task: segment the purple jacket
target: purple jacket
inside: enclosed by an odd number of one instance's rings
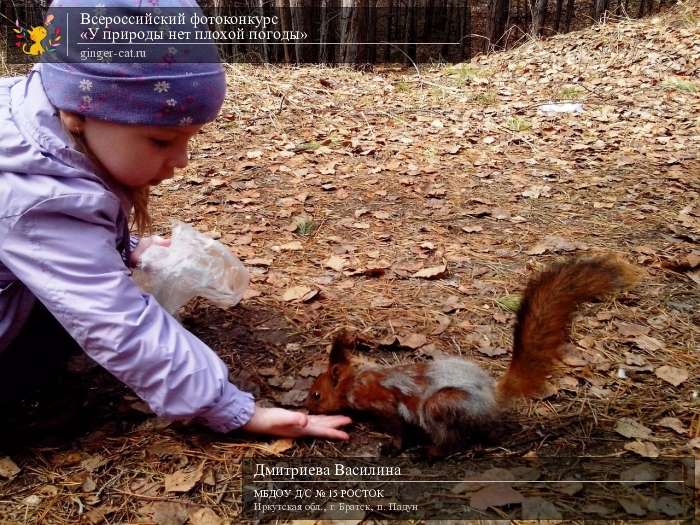
[[[57,112],[46,97],[38,69],[26,77],[0,78],[0,352],[7,348],[26,320],[35,301],[42,302],[90,357],[127,385],[159,415],[173,419],[195,419],[218,431],[226,432],[245,424],[254,412],[253,396],[240,391],[229,382],[227,368],[215,353],[168,314],[150,295],[142,293],[132,280],[125,262],[130,249],[126,210],[130,208],[129,200],[120,189],[109,185],[96,174],[94,166],[84,155],[71,148],[69,138],[61,126]]]

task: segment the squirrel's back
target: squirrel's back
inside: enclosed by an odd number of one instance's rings
[[[580,304],[632,286],[638,279],[638,272],[632,265],[608,255],[568,261],[553,265],[531,278],[526,287],[515,323],[512,361],[506,374],[498,383],[497,392],[500,401],[505,402],[520,396],[531,396],[538,393],[560,357],[569,335],[572,315]]]

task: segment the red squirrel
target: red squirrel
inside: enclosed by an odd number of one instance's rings
[[[357,344],[356,338],[345,332],[336,337],[332,345],[328,369],[316,379],[310,389],[306,404],[310,413],[335,413],[349,411],[367,414],[383,423],[394,438],[391,445],[401,449],[403,437],[407,430],[418,427],[433,445],[426,450],[429,455],[440,456],[459,449],[472,431],[483,429],[498,419],[499,414],[520,397],[530,397],[539,393],[561,356],[569,337],[572,316],[580,304],[632,286],[639,277],[635,267],[610,256],[598,256],[585,259],[574,259],[553,265],[532,277],[527,284],[516,318],[511,362],[507,372],[497,381],[476,364],[456,357],[385,368],[353,363],[349,354]]]

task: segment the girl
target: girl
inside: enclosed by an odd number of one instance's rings
[[[14,369],[17,365],[43,368],[30,357],[38,350],[30,344],[40,335],[56,355],[73,340],[94,360],[127,385],[161,417],[196,420],[222,433],[241,428],[251,432],[290,437],[311,436],[346,440],[349,436],[338,428],[351,422],[343,416],[313,416],[277,408],[256,407],[252,396],[229,383],[227,368],[215,353],[162,309],[152,297],[141,292],[130,278],[129,267],[136,265],[143,250],[154,242],[167,243],[159,238],[129,238],[128,221],[131,209],[139,234],[148,228],[147,191],[188,164],[188,141],[219,113],[225,94],[225,75],[219,62],[177,63],[177,54],[160,64],[66,63],[62,45],[48,61],[35,66],[27,77],[0,79],[0,370],[4,375],[20,377],[28,371]],[[197,50],[217,56],[212,43]],[[178,5],[197,9],[196,4],[188,1]]]

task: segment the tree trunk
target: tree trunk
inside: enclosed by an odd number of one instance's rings
[[[290,0],[277,0],[280,17],[281,27],[282,31],[291,31],[292,27],[290,8]],[[291,47],[288,43],[284,42],[282,46],[284,57],[284,62],[288,64],[292,61],[291,52]]]
[[[471,7],[470,0],[465,0],[463,7],[464,11],[459,34],[462,43],[461,50],[461,59],[464,61],[469,61],[472,56],[472,30],[471,26],[472,22],[471,15]]]
[[[639,7],[637,15],[638,18],[640,18],[644,16],[646,4],[646,0],[640,0]]]
[[[554,31],[558,33],[560,29],[561,18],[563,7],[564,1],[562,0],[557,0],[555,15],[555,18],[553,26]]]
[[[329,64],[335,64],[338,59],[338,55],[341,48],[336,43],[340,41],[338,29],[339,7],[337,0],[324,0],[323,4],[321,32],[322,31],[321,41],[325,43],[321,49],[320,61]]]
[[[378,21],[376,0],[368,0],[366,23],[367,23],[367,32],[366,30],[367,42],[373,43],[367,47],[367,59],[368,63],[375,64],[377,59],[377,25]]]
[[[595,21],[600,21],[602,18],[605,11],[605,0],[594,0],[593,4],[594,6],[594,13],[593,17]]]
[[[574,13],[574,4],[575,0],[568,0],[565,21],[565,32],[570,32],[571,28],[571,23]]]
[[[510,4],[510,0],[489,0],[489,12],[487,36],[490,44],[493,48],[502,47],[502,40],[508,20]]]
[[[450,36],[453,32],[454,4],[451,0],[447,0],[447,5],[443,8],[446,14],[445,25],[443,33],[443,42],[453,41]],[[449,54],[449,45],[445,44],[442,47],[440,52],[443,57],[446,61]]]
[[[388,0],[387,5],[383,8],[386,14],[386,42],[393,42],[393,29],[392,29],[396,15],[394,8],[394,4],[393,0]],[[388,43],[384,47],[384,61],[389,63],[391,55],[391,47]]]
[[[303,9],[303,0],[289,0],[290,15],[291,23],[291,29],[294,31],[304,31],[305,23]],[[309,47],[301,45],[299,42],[294,42],[294,62],[299,63],[304,62],[304,47]]]
[[[416,5],[416,0],[408,0],[407,11],[407,16],[405,32],[405,41],[408,43],[406,47],[407,58],[407,62],[411,61],[415,63],[417,55],[417,48],[416,44],[417,36]]]
[[[547,8],[548,0],[536,0],[535,3],[532,15],[532,32],[533,36],[540,36],[543,31]]]

